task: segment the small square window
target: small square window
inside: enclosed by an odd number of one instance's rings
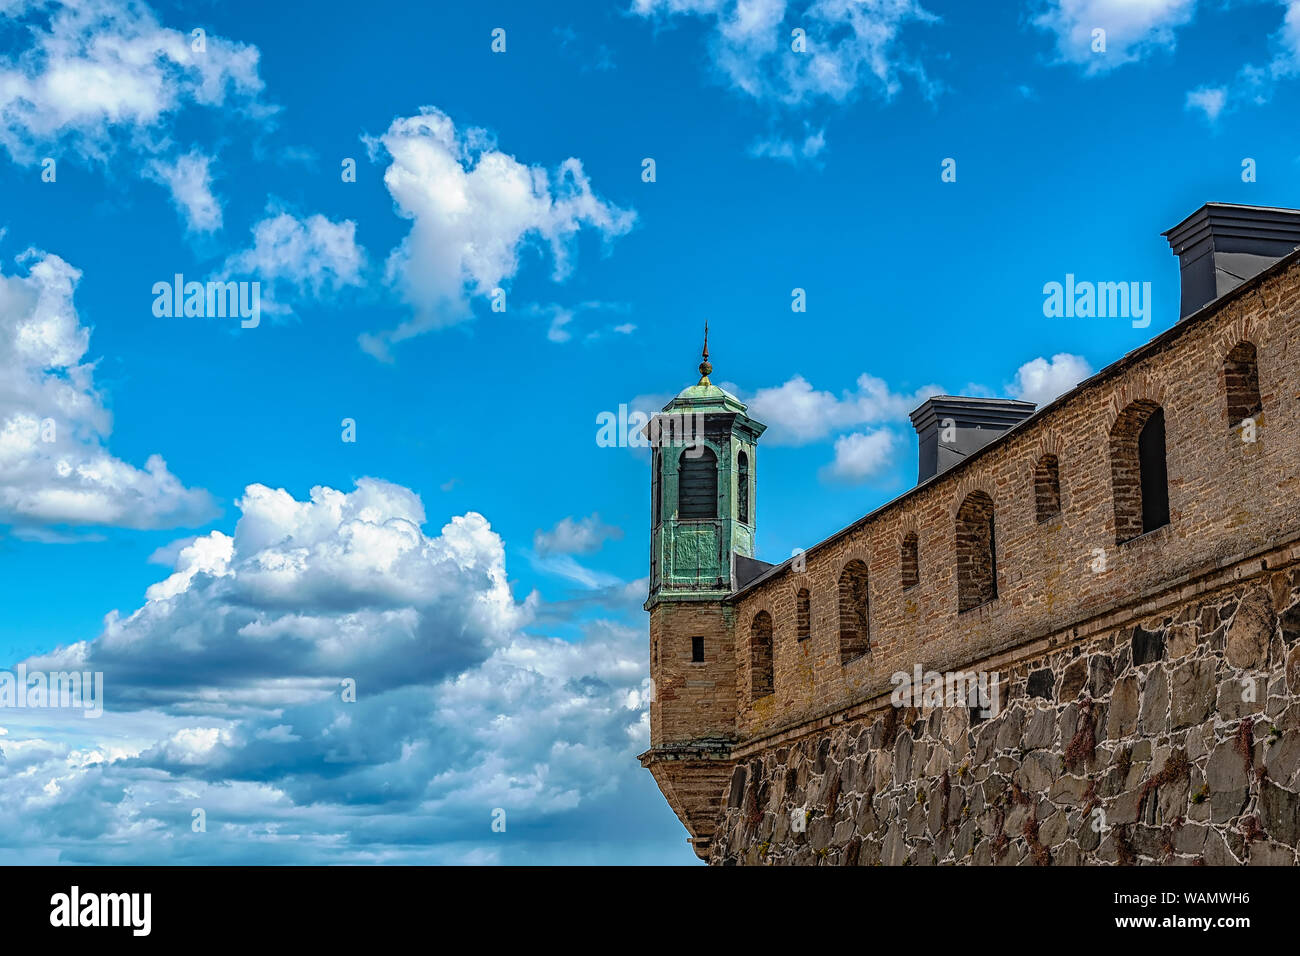
[[[704,662],[704,637],[692,637],[692,662]]]

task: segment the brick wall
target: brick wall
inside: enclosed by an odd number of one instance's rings
[[[651,675],[655,685],[651,705],[651,744],[655,747],[707,738],[734,738],[736,725],[736,648],[732,638],[734,611],[720,603],[664,603],[657,604],[651,614]],[[697,637],[704,638],[704,661],[692,661],[692,640]],[[745,622],[745,635],[749,634],[749,622]],[[748,640],[742,645],[748,652]]]
[[[735,601],[737,735],[742,741],[788,728],[861,702],[888,688],[890,675],[919,663],[928,669],[956,669],[1049,634],[1063,633],[1222,562],[1300,531],[1300,267],[1292,263],[1246,291],[1227,296],[1212,314],[1183,323],[962,465],[891,503],[844,533],[807,551],[805,572],[786,571],[740,594]],[[1113,447],[1129,442],[1130,425],[1158,405],[1165,411],[1170,525],[1131,540],[1122,500],[1117,520]],[[958,612],[957,512],[969,495],[991,498],[995,513],[997,600]],[[858,558],[869,567],[870,651],[845,665],[840,654],[840,578],[846,564]],[[1243,340],[1256,346],[1261,405],[1254,443],[1243,442],[1236,422],[1229,420],[1228,385],[1239,393],[1240,367],[1224,361]],[[751,622],[764,610],[774,621],[775,694],[754,700],[747,643]],[[1045,454],[1057,458],[1061,512],[1040,523],[1035,471]],[[908,533],[917,535],[919,584],[904,590],[902,546]],[[805,587],[811,594],[811,638],[797,641],[796,591]]]

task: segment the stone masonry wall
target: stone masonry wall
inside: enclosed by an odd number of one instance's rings
[[[1245,576],[1162,612],[1003,666],[1002,711],[972,727],[966,707],[901,710],[887,705],[856,719],[740,756],[713,834],[711,864],[1023,864],[1296,864],[1300,833],[1300,565]]]

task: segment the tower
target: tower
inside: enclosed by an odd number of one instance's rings
[[[651,707],[651,750],[640,756],[689,832],[697,854],[706,857],[715,815],[734,763],[729,752],[736,733],[736,662],[733,611],[726,598],[767,564],[754,560],[755,536],[756,444],[766,426],[749,417],[744,403],[711,382],[706,324],[699,382],[681,391],[644,429],[652,445],[651,560],[649,595],[644,607],[650,612],[652,698]]]
[[[737,588],[736,557],[753,560],[755,545],[755,485],[756,443],[766,426],[748,417],[744,403],[711,382],[706,323],[699,382],[681,391],[646,427],[653,451],[651,559],[649,610],[662,601],[691,602],[715,600]]]

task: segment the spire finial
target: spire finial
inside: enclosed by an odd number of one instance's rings
[[[704,341],[702,352],[702,361],[698,367],[701,374],[699,385],[711,385],[708,377],[714,369],[708,360],[709,356],[708,345],[708,324],[706,320],[705,324]]]

